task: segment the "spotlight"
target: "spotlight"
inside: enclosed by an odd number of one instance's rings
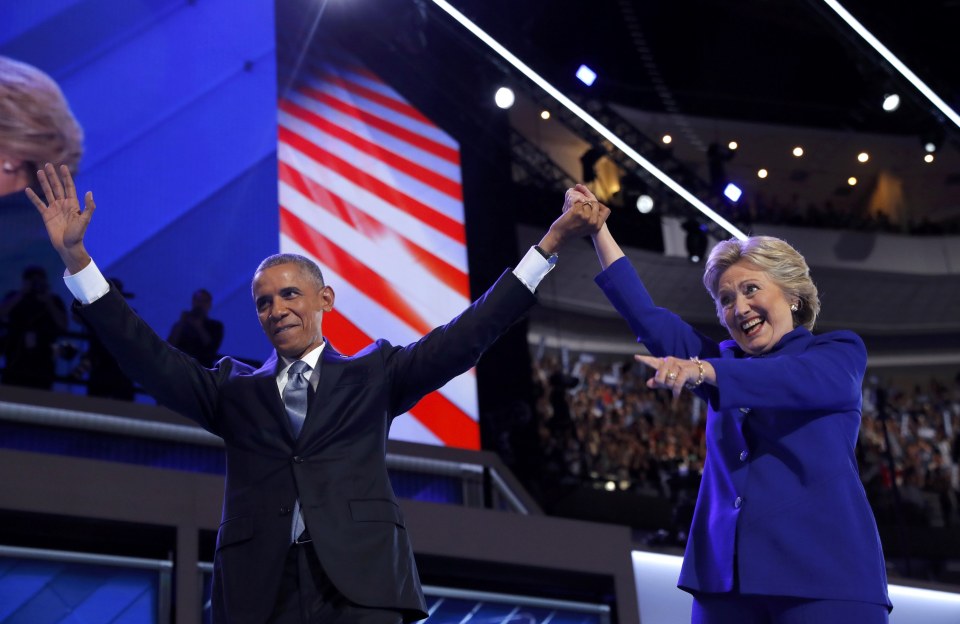
[[[546,120],[550,119],[551,115],[549,111],[545,110],[543,110],[540,114],[541,119]]]
[[[803,156],[804,152],[803,148],[799,146],[793,148],[792,152],[793,156],[798,157],[798,158]]]
[[[587,66],[582,64],[577,70],[576,77],[588,86],[592,86],[597,78],[597,74]]]
[[[945,137],[945,133],[942,127],[935,125],[924,129],[920,135],[920,141],[923,148],[927,153],[933,153],[939,150],[943,143]]]
[[[858,181],[856,177],[852,176],[848,178],[847,183],[850,186],[854,186],[856,185]]]
[[[729,150],[734,151],[739,148],[738,142],[736,141],[730,140],[732,141],[728,142],[727,146]]]
[[[638,198],[636,202],[636,206],[638,211],[642,214],[649,214],[653,210],[654,204],[654,200],[650,195],[646,194],[641,194]]]
[[[515,95],[513,91],[506,87],[500,87],[495,94],[495,102],[498,107],[502,109],[508,109],[515,103]]]
[[[741,198],[742,194],[742,190],[732,182],[727,184],[723,191],[724,196],[728,198],[732,202],[736,203]]]
[[[899,108],[900,104],[900,96],[895,93],[889,93],[884,95],[883,100],[882,107],[884,111],[889,112],[894,112]]]
[[[665,144],[669,145],[672,141],[673,140],[671,135],[669,134],[665,134],[662,138],[662,142]]]
[[[924,162],[928,163],[932,163],[935,159],[934,155],[930,153],[926,154],[925,154],[923,158]]]
[[[757,173],[757,176],[762,179],[766,179],[768,176],[768,170],[764,168],[760,168]]]
[[[862,152],[858,154],[857,159],[860,163],[864,163],[868,162],[869,158],[869,154],[865,152]]]

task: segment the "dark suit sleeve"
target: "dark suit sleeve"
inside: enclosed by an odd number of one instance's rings
[[[74,309],[117,361],[126,375],[138,383],[161,404],[195,421],[207,430],[219,435],[214,417],[219,386],[229,373],[232,362],[227,359],[214,369],[205,369],[194,359],[172,347],[155,333],[129,306],[116,289],[112,289],[97,301],[87,305],[74,304]]]
[[[511,271],[506,271],[489,290],[452,321],[433,330],[414,344],[385,350],[387,369],[391,379],[391,415],[396,416],[407,411],[426,394],[435,390],[451,379],[475,366],[483,353],[536,303],[536,298]]]

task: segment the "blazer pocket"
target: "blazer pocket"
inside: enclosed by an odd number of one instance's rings
[[[227,520],[221,524],[218,533],[217,544],[216,549],[219,550],[224,547],[251,539],[253,537],[254,529],[253,518],[250,516],[239,516]]]
[[[354,500],[349,503],[352,517],[354,521],[361,522],[389,522],[401,527],[405,526],[400,509],[397,503],[389,500],[381,499],[367,499],[365,500]]]

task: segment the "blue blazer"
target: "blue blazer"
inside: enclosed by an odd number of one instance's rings
[[[861,390],[867,355],[862,340],[849,330],[815,336],[801,326],[786,334],[772,350],[756,358],[746,355],[732,339],[718,344],[696,331],[672,312],[655,306],[631,264],[624,257],[611,265],[595,280],[641,341],[654,356],[697,357],[709,361],[716,371],[717,386],[704,385],[695,392],[709,404],[706,425],[706,460],[678,586],[688,592],[731,592],[736,588],[740,593],[858,601],[891,606],[887,592],[885,564],[875,520],[861,483],[854,452],[861,418]]]

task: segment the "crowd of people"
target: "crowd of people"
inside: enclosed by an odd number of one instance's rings
[[[540,478],[550,485],[593,487],[668,498],[680,506],[689,507],[696,495],[705,456],[705,404],[691,393],[683,393],[676,403],[667,391],[647,389],[645,383],[653,372],[631,360],[600,363],[588,356],[566,367],[555,357],[541,357],[534,362],[539,438],[543,456]],[[863,415],[857,451],[861,477],[878,521],[882,524],[900,521],[913,525],[944,526],[960,524],[960,375],[947,382],[931,379],[926,386],[898,384],[870,377],[863,389]]]

